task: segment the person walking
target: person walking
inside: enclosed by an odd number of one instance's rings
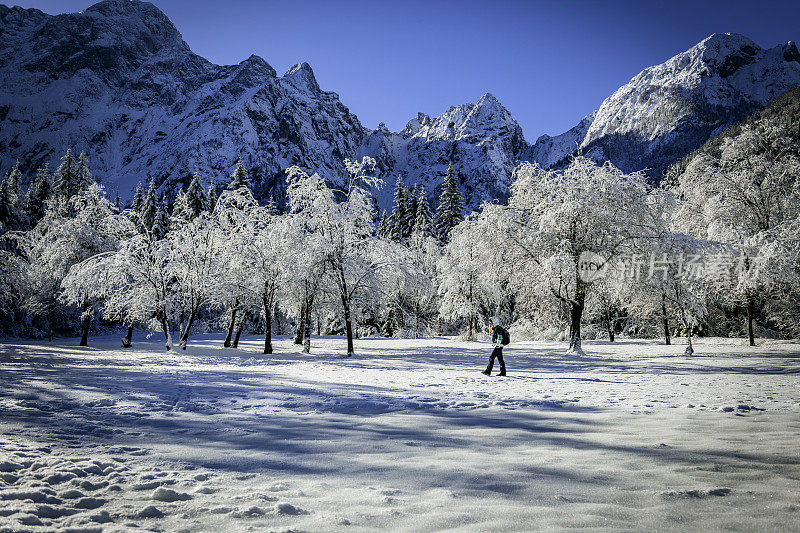
[[[498,359],[500,366],[500,371],[496,376],[506,376],[506,369],[503,357],[503,346],[508,343],[508,334],[505,329],[501,326],[498,317],[494,316],[489,319],[489,324],[493,349],[487,367],[482,373],[486,375],[490,375],[496,358]]]

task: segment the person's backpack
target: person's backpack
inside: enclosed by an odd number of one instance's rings
[[[508,345],[510,342],[510,336],[507,330],[506,329],[501,327],[502,333],[501,345]]]

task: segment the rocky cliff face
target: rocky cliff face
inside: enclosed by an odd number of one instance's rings
[[[407,184],[419,183],[435,199],[448,164],[453,163],[469,208],[507,196],[514,167],[522,160],[535,160],[547,168],[563,164],[576,148],[630,171],[649,167],[656,178],[662,169],[726,127],[800,83],[800,55],[793,43],[764,51],[743,36],[715,35],[663,64],[644,70],[571,130],[555,137],[544,136],[530,146],[512,115],[488,92],[477,103],[454,106],[435,119],[421,113],[397,133],[381,125],[375,130],[366,129],[333,92],[321,90],[309,65],[300,62],[281,76],[264,60],[254,55],[237,65],[214,65],[191,51],[169,19],[151,4],[137,0],[104,0],[80,13],[51,16],[36,10],[0,6],[0,169],[6,170],[18,160],[29,175],[45,163],[55,166],[67,148],[86,152],[96,177],[126,198],[137,182],[153,178],[166,189],[175,189],[197,170],[206,182],[226,183],[238,157],[252,169],[256,192],[262,198],[284,194],[284,169],[295,164],[324,176],[331,183],[340,184],[346,175],[341,159],[368,156],[375,157],[386,186],[375,193],[381,208],[389,208],[395,175],[402,174]]]
[[[285,168],[295,163],[321,173],[334,183],[345,175],[341,159],[357,152],[366,131],[333,92],[321,91],[308,64],[297,64],[280,77],[265,60],[254,55],[237,65],[217,66],[192,53],[170,21],[150,3],[125,0],[106,0],[80,13],[52,17],[35,10],[0,7],[0,55],[6,59],[0,65],[0,158],[4,168],[18,160],[31,170],[45,163],[55,164],[68,147],[87,153],[93,172],[104,182],[126,194],[139,181],[152,177],[166,187],[176,186],[197,169],[206,180],[226,181],[237,159],[242,157],[252,170],[263,196],[270,195]]]

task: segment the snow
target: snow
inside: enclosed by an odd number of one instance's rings
[[[357,338],[355,358],[343,358],[343,338],[314,338],[309,356],[283,336],[275,341],[276,355],[261,355],[262,338],[247,337],[237,350],[223,348],[220,335],[200,336],[183,352],[164,353],[161,338],[137,335],[132,350],[119,348],[118,336],[91,338],[89,348],[76,348],[76,341],[0,343],[0,529],[65,529],[222,531],[269,530],[525,530],[583,528],[622,530],[793,529],[797,527],[800,463],[798,451],[800,344],[761,340],[757,349],[744,346],[740,339],[698,339],[696,356],[685,357],[682,343],[669,346],[645,340],[584,341],[585,356],[566,356],[561,343],[516,342],[505,348],[508,378],[481,376],[491,347],[450,338],[405,339]]]

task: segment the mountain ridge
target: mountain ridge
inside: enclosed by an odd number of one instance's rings
[[[409,184],[419,184],[434,201],[448,165],[453,163],[468,208],[475,209],[484,201],[507,199],[514,169],[522,160],[536,161],[546,168],[557,168],[578,150],[600,160],[609,159],[626,171],[648,169],[655,180],[668,165],[800,82],[800,55],[792,42],[763,50],[747,38],[733,34],[715,34],[665,62],[641,71],[569,131],[528,142],[512,114],[488,91],[477,102],[452,106],[435,118],[421,112],[395,133],[382,123],[374,130],[363,126],[335,92],[322,90],[309,63],[299,62],[280,76],[266,60],[254,54],[236,65],[216,65],[192,52],[175,26],[155,5],[137,0],[104,0],[77,14],[48,15],[38,10],[0,6],[0,67],[0,165],[6,169],[19,160],[29,174],[45,162],[53,166],[68,148],[87,152],[91,169],[105,184],[128,196],[138,181],[153,179],[165,190],[185,186],[194,170],[207,182],[225,183],[238,157],[251,169],[259,198],[281,198],[284,192],[283,169],[294,164],[322,175],[334,185],[346,179],[343,158],[374,157],[386,186],[374,195],[384,210],[391,205],[391,185],[398,174]]]

